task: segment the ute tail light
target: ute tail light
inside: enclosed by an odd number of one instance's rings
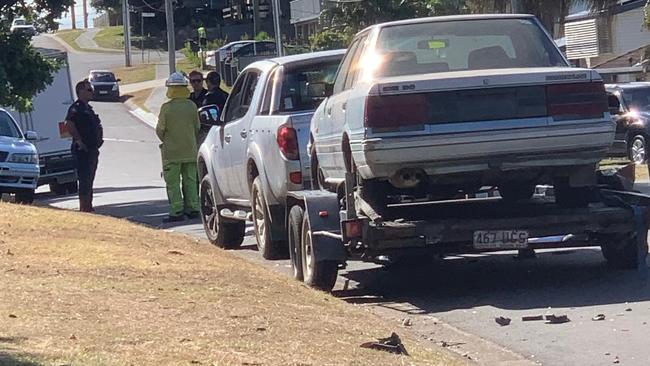
[[[296,132],[294,128],[286,126],[281,126],[277,132],[277,142],[280,150],[286,159],[291,160],[299,160],[299,155],[298,140]]]
[[[365,109],[365,127],[381,129],[393,129],[405,126],[423,125],[430,122],[430,118],[429,105],[426,94],[405,94],[401,95],[368,96],[366,100]]]
[[[607,97],[603,82],[587,82],[585,83],[579,83],[548,85],[546,89],[547,109],[548,115],[552,117],[557,121],[576,119],[581,119],[602,118],[604,113],[608,111]]]
[[[347,239],[355,238],[359,238],[362,237],[363,231],[363,221],[358,219],[354,220],[346,221],[344,223],[345,234],[344,237]]]
[[[301,184],[302,182],[302,173],[300,172],[291,172],[289,175],[289,176],[291,183],[297,184]]]

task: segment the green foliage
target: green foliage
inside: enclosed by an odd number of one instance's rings
[[[330,28],[310,36],[310,45],[313,51],[317,51],[347,48],[354,34],[354,32],[349,28],[341,31],[331,28]]]
[[[61,13],[70,5],[71,0],[34,0],[30,1],[12,0],[0,0],[0,13],[7,21],[0,24],[0,105],[14,108],[21,111],[26,111],[32,109],[32,99],[34,95],[43,90],[52,82],[53,78],[52,74],[57,70],[59,65],[53,60],[46,59],[31,46],[28,36],[21,34],[11,34],[7,23],[17,17],[25,17],[38,25],[41,31],[57,29],[57,24],[54,20],[60,17]]]
[[[650,29],[650,0],[649,0],[646,3],[645,7],[644,5],[644,26],[649,29]]]
[[[180,50],[186,57],[188,61],[194,65],[198,68],[201,64],[201,61],[197,53],[194,52],[187,46]]]
[[[272,40],[272,39],[268,33],[264,31],[261,31],[256,35],[254,39],[257,41],[259,41]]]
[[[206,50],[215,50],[221,47],[225,44],[226,44],[226,41],[221,39],[217,39],[209,41],[208,42],[206,48]]]
[[[248,33],[244,33],[240,38],[240,40],[251,40],[251,37]]]

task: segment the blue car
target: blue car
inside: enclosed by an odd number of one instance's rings
[[[16,203],[32,204],[35,190],[36,189],[40,171],[38,154],[36,148],[30,141],[36,141],[38,137],[35,132],[27,131],[24,135],[14,119],[8,112],[0,108],[0,194],[5,193],[15,194],[15,199]]]

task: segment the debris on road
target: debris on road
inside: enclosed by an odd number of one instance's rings
[[[633,310],[630,308],[626,308],[625,310],[626,312],[630,312]]]
[[[522,321],[526,322],[531,321],[540,321],[544,320],[544,316],[542,315],[535,315],[531,316],[524,316],[522,317]]]
[[[501,326],[506,326],[510,324],[511,323],[511,319],[506,317],[500,316],[495,318],[495,322]]]
[[[619,364],[620,362],[620,361],[618,357],[619,356],[616,356],[613,362],[615,364]]]
[[[71,340],[77,340],[77,337],[73,334],[68,338]]]
[[[570,322],[570,320],[567,315],[558,315],[560,316],[552,315],[546,315],[545,319],[547,324],[561,324],[565,323]]]
[[[605,320],[606,316],[603,314],[599,314],[595,316],[592,319],[592,321],[601,321]]]
[[[401,341],[400,337],[394,332],[393,332],[390,337],[385,338],[381,338],[376,342],[367,342],[360,345],[360,347],[365,348],[385,351],[390,353],[406,355],[409,355]]]
[[[402,325],[407,327],[412,326],[412,322],[410,318],[406,318],[402,320]]]
[[[168,254],[180,255],[184,255],[184,253],[180,251],[176,250],[170,250],[169,249]]]
[[[17,316],[13,314],[9,314],[9,318],[15,318],[13,319],[17,318]]]

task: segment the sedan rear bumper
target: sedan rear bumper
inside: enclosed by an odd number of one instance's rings
[[[496,169],[503,171],[544,167],[565,167],[592,164],[596,163],[606,156],[614,138],[614,124],[607,120],[599,120],[592,123],[587,123],[492,131],[453,133],[404,137],[384,137],[367,139],[351,143],[352,153],[360,174],[364,179],[379,178],[389,178],[402,168],[411,168],[422,169],[430,176],[470,172],[478,172]]]

